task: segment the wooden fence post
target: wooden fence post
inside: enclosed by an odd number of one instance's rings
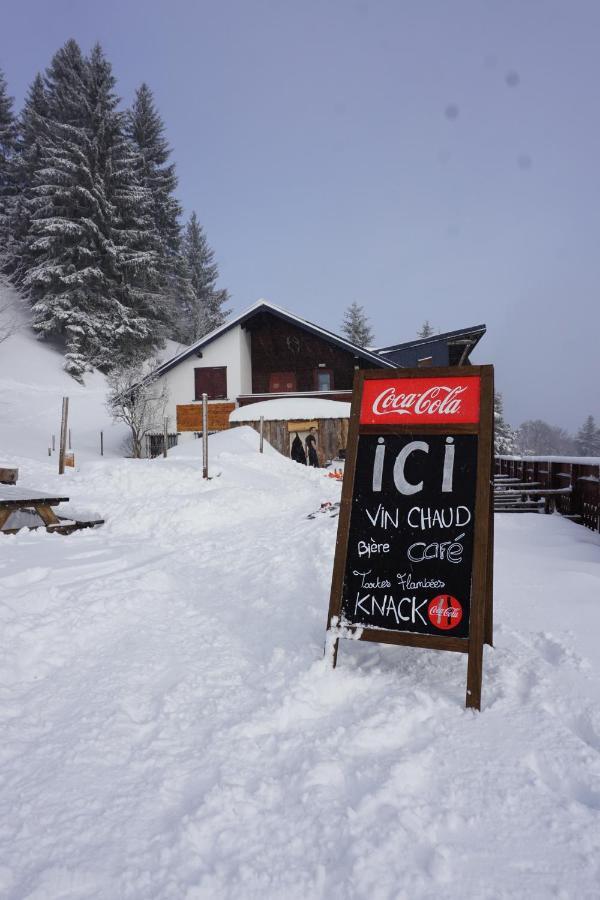
[[[203,478],[208,480],[208,413],[207,394],[203,392],[202,397],[202,440],[203,462]]]
[[[67,436],[68,409],[69,401],[68,397],[63,397],[62,406],[61,426],[59,452],[59,461],[58,474],[64,474]]]
[[[596,493],[595,501],[596,505],[596,530],[600,533],[600,465],[597,466],[596,477],[597,479],[595,487]]]
[[[103,456],[104,452],[103,433],[102,429],[100,432],[100,455]]]
[[[260,416],[260,432],[259,430],[260,437],[260,445],[259,447],[260,453],[263,453],[264,439],[264,416]]]
[[[163,457],[167,459],[168,441],[168,417],[164,417],[163,422]]]

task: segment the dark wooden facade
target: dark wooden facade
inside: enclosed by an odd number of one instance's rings
[[[331,384],[328,399],[334,399],[330,392],[351,391],[355,368],[373,368],[374,364],[359,358],[349,351],[335,345],[325,337],[321,337],[266,311],[256,316],[244,326],[251,331],[252,391],[254,395],[280,393],[280,390],[273,390],[273,376],[279,373],[294,373],[294,386],[289,392],[322,394],[318,385],[318,371],[323,370],[330,372]]]
[[[345,451],[348,437],[349,419],[316,419],[316,430],[317,450],[320,466],[337,457],[341,451]],[[272,447],[285,456],[290,457],[290,434],[293,439],[294,431],[290,432],[287,421],[281,420],[273,420],[263,422],[264,432],[264,437]],[[260,433],[260,421],[252,421],[250,422],[232,423],[232,427],[243,425],[248,425]]]

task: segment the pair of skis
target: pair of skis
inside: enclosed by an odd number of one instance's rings
[[[340,502],[324,501],[321,504],[319,509],[307,515],[307,519],[314,519],[321,515],[326,515],[330,517],[337,517],[339,514]]]

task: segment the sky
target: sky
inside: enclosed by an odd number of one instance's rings
[[[489,330],[471,359],[496,365],[496,387],[503,394],[506,418],[514,425],[536,417],[575,431],[589,413],[600,419],[600,103],[600,3],[580,0],[450,0],[359,0],[218,0],[101,0],[22,0],[2,6],[0,61],[18,108],[35,73],[47,66],[53,53],[71,36],[87,51],[99,40],[113,64],[123,102],[128,105],[142,80],[150,84],[165,123],[179,177],[179,197],[187,214],[196,209],[220,265],[220,286],[229,288],[235,313],[262,297],[333,330],[339,330],[345,309],[354,300],[365,307],[377,346],[412,339],[426,318],[439,332],[484,323]]]

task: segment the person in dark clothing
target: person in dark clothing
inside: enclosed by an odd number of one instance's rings
[[[316,438],[314,433],[315,429],[311,428],[305,441],[308,460],[307,464],[314,467],[319,467],[319,462],[316,447]]]
[[[291,459],[301,464],[306,465],[306,456],[303,444],[297,432],[296,431],[296,435],[292,443],[291,448]]]

